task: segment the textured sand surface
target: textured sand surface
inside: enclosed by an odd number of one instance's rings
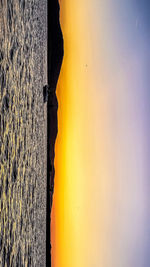
[[[46,0],[0,0],[0,266],[45,266],[46,250],[46,145],[46,105],[43,104],[43,85],[46,84],[46,74],[47,68],[46,64],[47,54],[47,48],[46,23],[47,15]]]

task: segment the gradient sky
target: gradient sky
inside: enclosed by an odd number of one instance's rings
[[[56,167],[55,188],[52,216],[52,267],[150,267],[150,202],[149,198],[150,190],[150,150],[150,77],[149,73],[150,53],[150,2],[137,0],[61,0],[61,22],[64,38],[65,54],[57,92],[59,104],[58,118],[59,122],[59,132],[57,137],[55,167]]]

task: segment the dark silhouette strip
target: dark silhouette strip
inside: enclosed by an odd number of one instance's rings
[[[57,114],[58,107],[58,103],[56,95],[56,88],[59,75],[62,63],[64,51],[62,31],[61,30],[59,18],[59,13],[60,9],[59,5],[58,0],[47,0],[48,10],[48,75],[48,85],[43,89],[48,96],[47,109],[47,214],[46,225],[47,229],[46,234],[46,266],[49,267],[51,266],[51,241],[50,234],[51,214],[52,202],[53,198],[54,186],[54,179],[55,171],[54,167],[55,147],[55,143],[58,129]]]

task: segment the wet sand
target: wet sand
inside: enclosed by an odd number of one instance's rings
[[[47,160],[46,141],[47,143],[46,111],[46,104],[43,104],[43,87],[47,82],[47,40],[46,23],[47,17],[46,0],[0,0],[0,84],[1,88],[0,93],[0,266],[46,266],[46,187],[47,173],[46,175]]]

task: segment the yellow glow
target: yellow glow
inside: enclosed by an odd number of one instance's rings
[[[82,112],[86,107],[83,98],[83,93],[82,88],[83,74],[85,66],[81,66],[81,49],[75,45],[79,43],[74,39],[78,37],[78,31],[79,23],[76,24],[76,28],[72,28],[73,25],[67,23],[68,19],[72,23],[73,19],[77,19],[72,17],[73,13],[68,11],[75,8],[75,3],[68,3],[65,7],[65,0],[62,5],[62,16],[66,11],[64,25],[62,19],[62,27],[65,43],[65,53],[59,84],[57,89],[59,105],[58,116],[59,131],[56,144],[56,151],[55,170],[56,168],[55,184],[54,203],[52,215],[52,266],[59,267],[73,266],[72,267],[78,266],[78,259],[81,258],[82,251],[78,250],[79,241],[78,236],[84,226],[82,225],[84,214],[83,204],[84,196],[84,185],[83,174],[84,170],[82,165],[83,163],[83,153],[81,144],[84,137],[82,122],[84,124],[84,113]],[[66,24],[70,25],[68,28]],[[80,72],[77,71],[79,67]],[[67,37],[69,34],[69,40]]]
[[[89,213],[95,208],[90,204],[97,201],[99,188],[95,189],[92,179],[105,176],[105,184],[100,180],[98,185],[101,184],[102,190],[101,194],[106,200],[105,204],[107,207],[107,197],[104,196],[105,187],[108,187],[107,182],[108,173],[106,159],[111,156],[110,151],[107,151],[107,142],[109,142],[109,135],[107,139],[107,132],[108,112],[105,111],[108,104],[105,99],[107,95],[101,92],[101,100],[95,101],[94,90],[94,85],[91,77],[91,67],[92,59],[89,33],[86,29],[85,25],[87,22],[88,14],[84,14],[84,1],[80,2],[72,1],[64,1],[62,5],[62,27],[65,44],[65,54],[57,91],[59,104],[58,115],[58,128],[59,130],[56,145],[56,151],[55,170],[56,168],[55,183],[54,202],[52,213],[52,267],[69,267],[86,266],[85,256],[89,257],[90,253],[95,254],[94,247],[91,251],[91,244],[95,239],[90,230],[92,226],[92,219]],[[96,157],[103,163],[97,172],[94,161]],[[94,115],[100,110],[101,116],[98,121],[95,120]],[[103,131],[99,135],[99,139],[95,140],[99,131],[98,127],[102,127]],[[81,8],[77,11],[77,6]],[[104,86],[102,81],[101,87]],[[96,228],[98,223],[95,223]]]

